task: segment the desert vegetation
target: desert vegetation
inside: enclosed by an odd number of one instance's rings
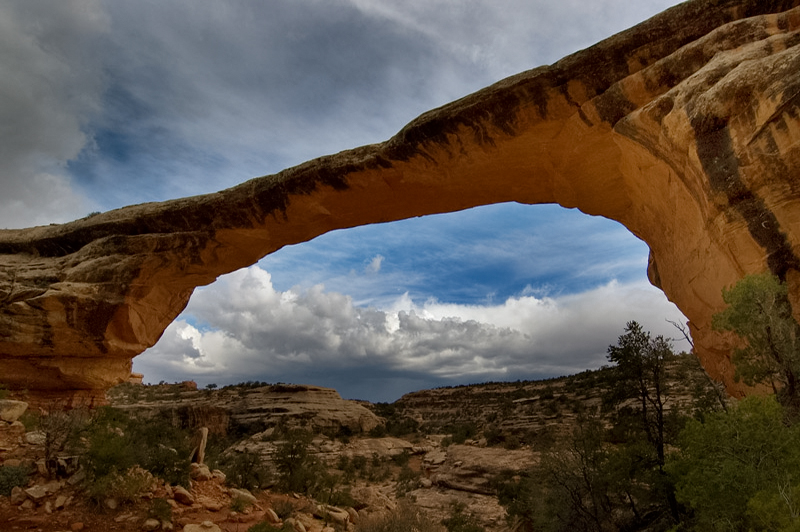
[[[91,506],[102,512],[114,507],[137,508],[147,517],[166,524],[175,519],[174,489],[191,485],[198,464],[191,464],[197,426],[210,424],[204,463],[229,492],[226,505],[232,516],[250,514],[269,496],[269,505],[276,518],[249,523],[248,532],[299,530],[294,517],[305,515],[334,530],[475,532],[481,530],[547,531],[703,531],[800,530],[800,442],[797,408],[798,329],[782,282],[767,276],[750,276],[724,294],[730,307],[715,318],[715,326],[741,336],[741,347],[736,352],[737,378],[771,393],[727,401],[690,353],[674,353],[669,338],[653,337],[633,320],[607,352],[607,367],[546,381],[493,382],[413,392],[394,402],[367,405],[378,422],[358,428],[344,418],[324,424],[312,413],[264,404],[243,412],[237,405],[269,394],[314,393],[313,387],[254,381],[199,390],[187,383],[119,386],[109,394],[113,405],[92,410],[68,409],[54,403],[22,417],[28,430],[39,435],[40,464],[13,463],[0,466],[0,496],[12,498],[38,478],[69,478]],[[459,492],[499,503],[504,515],[501,520],[488,519],[486,509],[454,496],[439,503],[436,512],[425,501],[429,493],[451,494]],[[379,486],[380,512],[364,493],[377,494]],[[510,456],[514,467],[502,467],[504,456]],[[362,404],[351,415],[365,416]]]

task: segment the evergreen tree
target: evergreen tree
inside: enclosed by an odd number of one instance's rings
[[[797,379],[800,374],[800,326],[793,317],[787,286],[773,275],[747,275],[731,289],[723,291],[723,299],[730,306],[712,318],[715,329],[733,331],[745,341],[746,345],[735,350],[733,358],[736,369],[736,377],[750,386],[761,384],[771,386],[780,402],[786,409],[789,418],[793,420],[800,418],[800,384]]]

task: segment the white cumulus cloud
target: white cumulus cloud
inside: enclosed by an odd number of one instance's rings
[[[681,314],[655,288],[642,284],[623,285],[613,282],[581,294],[553,298],[513,297],[497,305],[460,305],[440,303],[432,300],[417,304],[406,295],[399,297],[389,309],[355,307],[350,296],[326,291],[320,284],[304,291],[276,291],[269,273],[255,265],[231,274],[196,292],[183,316],[168,327],[160,342],[135,360],[137,371],[143,371],[149,381],[176,380],[192,377],[201,382],[238,382],[246,380],[284,381],[291,380],[333,386],[348,396],[348,381],[370,379],[373,374],[420,375],[430,379],[469,381],[500,380],[567,374],[603,365],[607,346],[615,342],[627,321],[635,319],[655,334],[675,335],[665,319],[682,320]],[[341,378],[344,369],[349,377]]]

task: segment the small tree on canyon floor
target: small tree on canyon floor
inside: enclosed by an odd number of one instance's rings
[[[668,376],[668,362],[675,357],[670,344],[662,335],[654,338],[635,321],[631,321],[626,325],[625,334],[620,336],[616,345],[609,346],[607,358],[613,365],[611,369],[614,375],[609,389],[604,398],[604,406],[616,409],[618,418],[626,417],[631,420],[631,429],[642,434],[654,451],[658,468],[664,467],[665,459],[665,447],[670,434],[670,419],[667,404],[670,398],[670,388]]]

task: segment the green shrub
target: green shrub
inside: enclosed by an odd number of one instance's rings
[[[254,525],[247,529],[247,532],[294,532],[294,528],[289,524],[284,524],[279,528],[265,521]]]
[[[134,465],[135,459],[124,438],[114,433],[101,433],[94,436],[90,441],[89,447],[83,458],[88,472],[92,477],[97,478],[103,477],[108,475],[119,468],[125,469]]]
[[[226,475],[226,482],[235,487],[251,490],[263,489],[272,484],[272,474],[268,467],[264,462],[259,454],[245,450],[244,452],[231,455],[225,457],[219,462],[219,467]]]
[[[442,521],[448,532],[483,532],[484,529],[471,514],[465,513],[465,505],[462,503],[454,503],[451,509],[451,513],[450,517]]]
[[[249,507],[251,503],[246,499],[242,497],[237,497],[232,500],[230,506],[230,510],[234,512],[242,513]]]
[[[29,472],[27,468],[20,466],[4,466],[0,468],[0,495],[5,496],[10,496],[11,492],[14,487],[23,487],[27,485]]]
[[[403,497],[407,493],[416,488],[418,480],[421,475],[419,471],[413,470],[406,464],[401,467],[396,484],[396,493],[397,497]]]
[[[774,396],[764,397],[751,396],[742,400],[728,411],[709,414],[703,423],[693,420],[689,421],[680,435],[678,445],[680,452],[671,456],[666,469],[675,480],[677,500],[693,508],[695,522],[698,530],[712,530],[723,529],[718,523],[728,523],[726,530],[796,530],[796,528],[771,528],[781,521],[798,525],[795,497],[800,494],[800,452],[800,425],[786,426],[783,409]]]
[[[391,457],[392,461],[397,465],[401,467],[408,464],[410,459],[410,454],[408,449],[403,449],[403,451],[399,454]]]
[[[373,438],[382,438],[386,436],[387,432],[385,425],[377,425],[368,432],[369,436]]]
[[[37,430],[39,425],[39,415],[35,412],[29,408],[19,417],[18,421],[22,423],[25,426],[26,432]]]
[[[352,467],[357,471],[361,472],[366,470],[368,463],[367,458],[362,455],[352,456],[351,463]]]
[[[141,459],[140,465],[156,476],[173,485],[186,485],[189,478],[190,472],[190,460],[186,457],[189,455],[181,455],[177,449],[161,444],[148,448]]]
[[[139,467],[135,466],[121,472],[114,470],[103,476],[92,479],[87,486],[87,493],[91,499],[97,502],[110,498],[114,498],[120,503],[136,502],[142,496],[153,490],[156,484],[156,480],[150,472]]]
[[[191,439],[188,432],[172,426],[166,418],[155,418],[143,420],[132,417],[120,410],[105,407],[98,410],[86,431],[87,448],[84,457],[84,462],[88,472],[92,478],[99,479],[116,471],[126,470],[137,464],[170,484],[187,484],[189,479],[190,465]]]
[[[445,530],[440,526],[415,509],[406,505],[400,505],[394,512],[388,515],[371,517],[360,522],[356,527],[356,532],[439,532]]]
[[[148,510],[148,517],[154,518],[164,522],[172,522],[172,507],[165,498],[154,498],[152,501]]]
[[[280,519],[285,519],[289,517],[294,513],[295,509],[293,503],[287,500],[281,500],[273,503],[273,509]]]
[[[504,449],[509,450],[515,450],[520,448],[522,444],[518,436],[512,434],[506,437],[503,445]]]
[[[342,507],[353,507],[359,504],[353,497],[349,489],[343,489],[341,490],[335,490],[329,498],[328,503],[333,506]]]
[[[278,486],[286,492],[310,493],[316,488],[320,474],[320,463],[309,453],[309,447],[312,440],[312,433],[300,429],[287,431],[284,440],[278,443],[273,459],[274,463],[279,475]]]
[[[458,444],[463,444],[468,439],[470,439],[477,435],[478,429],[475,423],[466,423],[455,425],[451,430],[452,442]]]
[[[505,437],[502,431],[498,426],[494,424],[490,424],[483,429],[483,434],[488,446],[493,446],[502,444],[505,440]]]

